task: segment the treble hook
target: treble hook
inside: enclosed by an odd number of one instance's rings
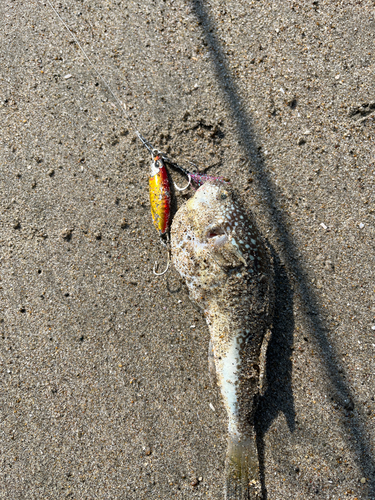
[[[188,184],[184,187],[181,188],[177,186],[178,185],[174,182],[175,189],[181,192],[182,191],[186,190],[190,185],[191,183],[191,175],[189,174],[187,174],[188,178]]]
[[[153,268],[153,271],[154,275],[158,276],[162,276],[163,275],[168,271],[170,263],[171,258],[170,257],[171,251],[169,246],[168,251],[168,258],[167,265],[166,269],[162,272],[161,273],[157,273],[156,270],[158,264],[156,260],[154,266]]]

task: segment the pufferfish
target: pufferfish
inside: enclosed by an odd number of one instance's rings
[[[261,487],[259,477],[259,465],[254,426],[254,418],[259,390],[260,360],[262,341],[272,319],[274,299],[274,288],[271,256],[264,240],[257,229],[253,217],[246,213],[234,191],[227,182],[208,181],[201,186],[192,197],[176,212],[171,229],[172,263],[185,280],[192,300],[203,310],[210,332],[210,348],[214,361],[211,365],[216,373],[216,378],[228,416],[228,441],[225,472],[225,500],[239,500],[261,498]]]

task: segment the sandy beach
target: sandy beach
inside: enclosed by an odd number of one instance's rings
[[[2,0],[1,5],[0,136],[0,499],[207,499],[222,500],[227,418],[217,387],[210,383],[207,356],[209,333],[202,313],[191,303],[186,286],[173,268],[161,278],[152,274],[155,260],[163,267],[167,258],[151,220],[148,186],[150,157],[136,136],[136,130],[184,167],[229,178],[274,251],[276,284],[276,312],[265,355],[263,380],[256,425],[264,499],[375,500],[375,279],[375,141],[374,1],[300,1],[149,0],[134,2],[101,0],[52,2],[120,101],[127,104],[123,113],[48,4],[43,1]],[[175,211],[194,192],[190,190],[173,195]],[[187,183],[182,175],[170,171],[178,186]]]

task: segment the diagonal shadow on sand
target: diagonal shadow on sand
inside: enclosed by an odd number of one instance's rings
[[[252,171],[255,176],[264,201],[267,205],[271,225],[275,230],[283,248],[280,257],[285,266],[286,274],[282,277],[282,268],[279,262],[279,288],[288,287],[288,277],[295,277],[295,289],[301,297],[306,328],[315,344],[326,370],[327,388],[338,404],[341,411],[341,423],[344,434],[355,450],[355,458],[364,476],[369,478],[368,487],[368,497],[375,498],[375,485],[374,476],[375,464],[365,437],[364,427],[361,421],[363,417],[358,406],[350,419],[345,418],[345,408],[354,408],[355,402],[354,397],[342,374],[345,370],[336,362],[334,349],[330,347],[326,333],[327,328],[318,305],[317,297],[308,287],[309,280],[303,264],[298,258],[298,253],[292,237],[287,228],[286,219],[281,209],[273,183],[261,159],[254,154],[257,149],[257,143],[250,116],[246,111],[234,78],[229,71],[227,62],[216,33],[215,23],[209,13],[209,9],[203,0],[191,0],[192,9],[201,27],[209,52],[215,75],[219,86],[231,112],[231,117],[245,155],[252,160]],[[268,377],[268,389],[260,402],[257,418],[258,443],[261,443],[264,434],[281,410],[285,413],[290,430],[294,428],[294,411],[290,385],[291,369],[291,318],[287,327],[287,331],[283,331],[282,322],[278,324],[277,318],[267,355],[266,370]],[[284,374],[289,382],[289,388],[284,385],[283,390],[289,393],[287,403],[281,397],[273,401],[271,410],[266,410],[268,399],[279,390],[277,382]],[[283,361],[275,362],[274,351],[280,352],[280,345],[284,357]],[[269,376],[275,370],[279,370],[279,377]],[[266,497],[266,490],[263,471],[263,491]],[[287,307],[292,308],[292,296]],[[260,459],[262,463],[263,452],[260,448]]]
[[[280,412],[284,413],[290,431],[293,432],[295,428],[295,412],[292,385],[292,358],[294,324],[293,305],[293,291],[286,270],[273,249],[271,249],[274,263],[275,291],[275,310],[270,340],[267,348],[265,372],[266,388],[264,394],[260,397],[258,406],[255,416],[255,427],[256,431],[260,466],[260,474],[264,500],[268,499],[265,481],[264,452],[264,437],[272,423]]]

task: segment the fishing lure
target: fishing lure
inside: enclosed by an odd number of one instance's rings
[[[170,186],[167,171],[163,160],[159,152],[155,150],[153,160],[151,164],[149,183],[149,185],[151,212],[154,224],[159,234],[161,241],[168,242],[168,231],[170,226],[171,204],[171,197]]]
[[[160,276],[164,274],[168,271],[170,262],[170,251],[169,232],[171,220],[171,190],[167,171],[161,153],[157,150],[145,139],[137,132],[139,138],[151,155],[152,160],[151,164],[149,180],[149,190],[151,213],[154,225],[159,235],[161,243],[167,247],[168,253],[168,260],[166,269],[160,273],[156,272],[157,262],[155,262],[153,270],[155,275]]]
[[[150,201],[152,218],[155,226],[158,231],[162,243],[168,247],[168,261],[166,269],[160,273],[156,273],[157,261],[155,264],[153,271],[155,275],[160,276],[166,273],[169,268],[171,252],[170,243],[171,205],[171,191],[167,172],[162,154],[158,150],[153,150],[154,156],[151,166],[149,181]],[[229,182],[226,178],[210,176],[205,174],[193,173],[189,172],[178,165],[169,163],[184,173],[188,178],[188,184],[180,189],[174,182],[174,187],[179,191],[185,191],[193,182],[198,188],[208,181],[213,182]]]
[[[151,212],[154,224],[159,234],[161,242],[168,247],[168,260],[166,269],[160,273],[156,272],[157,262],[155,263],[153,271],[155,275],[160,276],[166,273],[169,268],[171,254],[170,241],[171,207],[171,191],[167,172],[162,154],[154,148],[153,153],[153,159],[151,166],[149,181],[149,188]],[[190,186],[192,180],[198,188],[207,181],[227,181],[221,177],[214,177],[203,174],[196,174],[188,172],[177,164],[172,164],[188,177],[188,184],[181,188],[174,183],[175,188],[179,191],[184,191]]]
[[[155,148],[137,131],[137,134],[142,143],[150,153],[152,159],[149,180],[149,188],[151,212],[154,225],[159,234],[161,242],[165,245],[167,245],[169,241],[169,233],[171,213],[171,190],[168,175],[162,154]]]
[[[167,163],[187,176],[188,182],[186,186],[180,187],[174,183],[175,190],[184,191],[190,186],[192,181],[198,187],[208,180],[214,181],[221,180],[226,181],[225,178],[209,176],[205,174],[192,173],[171,160],[162,153],[156,149],[137,131],[137,134],[142,143],[149,152],[152,158],[149,181],[149,189],[151,213],[154,225],[159,234],[161,243],[167,247],[168,253],[168,260],[166,269],[160,273],[156,272],[157,265],[156,261],[153,270],[155,275],[160,276],[166,273],[169,269],[171,252],[170,245],[170,236],[169,234],[171,222],[171,191],[168,174],[165,163]]]
[[[149,189],[151,212],[154,225],[159,234],[160,240],[167,248],[168,254],[167,268],[159,274],[156,270],[157,266],[157,262],[156,261],[153,270],[155,275],[160,276],[164,274],[168,271],[170,262],[170,248],[169,233],[171,217],[171,196],[170,185],[166,168],[163,160],[159,152],[155,150],[154,151],[153,159],[151,165],[149,181]]]

